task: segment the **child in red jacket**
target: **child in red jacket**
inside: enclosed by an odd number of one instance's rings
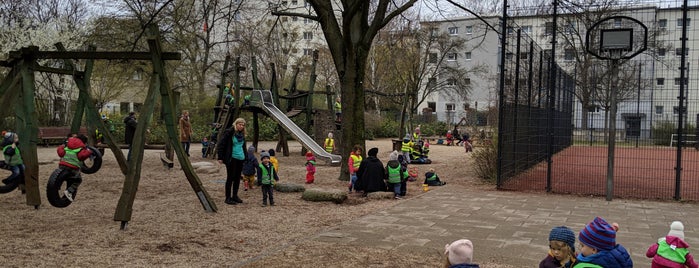
[[[70,175],[66,180],[68,184],[64,194],[66,198],[72,202],[77,189],[82,181],[80,170],[81,163],[92,155],[92,152],[86,147],[87,137],[84,135],[77,135],[79,136],[67,138],[66,144],[62,145],[57,148],[57,155],[62,158],[59,163],[59,168],[70,171]]]
[[[312,152],[310,152],[310,151],[306,153],[306,159],[307,161],[305,165],[306,167],[307,172],[306,177],[306,184],[310,184],[314,182],[314,175],[316,171],[316,169],[315,164],[316,166],[315,158]]]
[[[681,221],[675,221],[670,224],[671,229],[665,237],[659,239],[657,243],[651,245],[646,253],[646,257],[652,258],[651,268],[678,267],[684,267],[695,268],[699,267],[688,250],[689,244],[684,241],[684,227]]]

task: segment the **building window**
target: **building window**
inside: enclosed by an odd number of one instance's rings
[[[506,55],[506,57],[504,57],[508,60],[511,60],[513,57],[513,53],[511,52],[507,52]]]
[[[674,84],[675,86],[679,86],[680,84],[681,78],[675,78],[674,80]],[[684,85],[688,85],[688,80],[686,77],[684,80],[684,83],[685,81]]]
[[[447,78],[446,85],[451,86],[455,86],[456,84],[456,80],[453,78],[449,78],[448,80]]]
[[[676,48],[675,51],[676,56],[681,56],[681,53],[682,49],[680,48]],[[687,56],[689,51],[689,48],[685,48],[684,52],[685,56]]]
[[[565,32],[569,34],[572,34],[576,32],[575,22],[570,21],[565,27]]]
[[[132,75],[132,80],[139,81],[141,81],[143,78],[143,70],[139,68],[140,69],[135,70],[133,74]]]
[[[465,59],[467,60],[471,60],[472,58],[472,53],[470,52],[465,52]]]
[[[282,1],[281,4],[283,6],[287,6],[288,5],[288,1]]]
[[[292,21],[295,21],[293,22],[298,21],[298,17],[294,17],[296,16],[292,17]]]
[[[449,27],[448,30],[449,35],[457,35],[458,33],[458,27]]]
[[[438,59],[438,54],[436,53],[430,53],[429,56],[429,60],[428,58],[429,63],[437,63]]]
[[[658,114],[663,114],[664,110],[664,107],[662,106],[655,106],[655,113]]]
[[[436,111],[436,102],[428,102],[427,104],[428,108],[432,110],[432,111]]]
[[[293,6],[299,5],[298,4],[298,0],[292,0],[291,2]]]
[[[236,11],[233,15],[233,20],[236,21],[240,21],[241,19],[241,15],[239,11]]]
[[[677,27],[682,27],[684,26],[682,20],[682,18],[678,18],[677,21]],[[689,27],[691,23],[691,18],[687,18],[686,21],[686,26]]]
[[[553,22],[546,22],[545,25],[545,35],[550,35],[552,34],[554,29],[553,24]]]
[[[447,103],[449,104],[446,104],[446,110],[449,111],[454,111],[455,109],[455,104],[451,103]]]
[[[313,50],[311,49],[306,48],[304,49],[303,50],[303,55],[305,56],[309,56],[313,54]]]
[[[512,27],[507,27],[507,33],[509,34],[513,34],[514,32],[514,28]]]
[[[310,23],[310,19],[306,18],[304,18],[304,22],[303,20],[304,24],[306,24]]]
[[[620,18],[615,18],[614,21],[614,28],[620,28],[622,25],[622,19]]]
[[[432,77],[428,79],[427,87],[430,88],[432,88],[436,86],[436,78]]]
[[[663,30],[667,28],[667,19],[662,19],[658,20],[658,27]]]
[[[465,78],[464,81],[464,85],[470,85],[471,83],[471,79],[469,78]]]
[[[472,34],[473,32],[473,26],[466,26],[465,29],[466,34]]]
[[[661,86],[665,85],[664,84],[664,78],[657,78],[656,81],[656,85]]]
[[[567,61],[573,61],[574,59],[574,50],[572,49],[565,49],[564,56],[564,60]]]
[[[519,58],[524,60],[528,59],[528,57],[529,53],[527,52],[520,52],[520,56]]]
[[[313,38],[313,33],[311,32],[304,32],[303,35],[303,39],[306,40],[312,40]]]
[[[447,54],[447,61],[456,61],[457,59],[457,54],[452,52],[451,52]]]
[[[658,51],[658,57],[665,57],[666,51],[666,49],[664,48],[659,48]]]
[[[673,106],[673,115],[678,115],[680,111],[680,110],[679,106]],[[687,111],[687,107],[683,107],[683,113],[681,114],[686,115]]]
[[[521,28],[523,33],[531,34],[532,30],[532,26],[530,25],[524,25],[526,26],[522,26],[522,28]]]

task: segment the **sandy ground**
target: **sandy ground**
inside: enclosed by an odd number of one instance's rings
[[[124,177],[120,172],[111,152],[106,153],[102,169],[95,174],[83,175],[84,180],[74,203],[66,208],[53,208],[45,198],[45,183],[51,172],[56,168],[58,159],[53,148],[39,147],[39,160],[51,162],[40,167],[40,189],[43,204],[37,210],[25,204],[25,197],[18,191],[0,195],[0,209],[3,213],[0,231],[5,234],[0,243],[0,266],[7,267],[164,267],[329,267],[437,267],[443,262],[438,250],[421,254],[393,252],[373,248],[344,248],[340,246],[319,244],[307,238],[337,225],[397,204],[398,200],[368,200],[352,193],[344,204],[302,201],[299,193],[275,193],[276,207],[261,207],[261,193],[258,188],[239,194],[245,203],[234,206],[224,204],[224,191],[225,167],[213,174],[198,174],[203,185],[218,206],[218,213],[206,213],[191,188],[177,162],[171,171],[163,168],[158,158],[160,151],[146,150],[141,180],[133,207],[133,216],[126,230],[120,230],[120,223],[112,220],[122,190]],[[494,186],[484,185],[470,175],[468,168],[471,160],[462,147],[449,147],[434,144],[431,149],[432,165],[419,165],[421,175],[430,167],[436,168],[441,178],[451,184],[493,190]],[[281,181],[303,184],[305,177],[304,158],[300,155],[301,147],[295,142],[290,142],[291,157],[279,156]],[[346,190],[347,182],[338,180],[340,168],[326,165],[321,161],[316,174],[316,182],[311,187]],[[386,163],[391,145],[390,140],[367,141],[367,148],[376,147],[380,149],[379,158]],[[193,144],[191,150],[191,162],[214,161],[200,158],[200,145]],[[420,185],[411,183],[407,198],[412,198],[421,193]],[[262,142],[259,147],[263,149],[274,148],[275,142]],[[5,178],[9,172],[0,169],[0,177]],[[487,265],[481,267],[497,267],[497,264]]]

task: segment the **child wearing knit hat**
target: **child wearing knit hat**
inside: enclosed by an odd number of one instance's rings
[[[443,267],[446,268],[478,268],[480,265],[472,263],[473,253],[473,245],[471,241],[466,239],[461,239],[453,242],[449,244],[445,245],[445,259]]]
[[[572,267],[593,267],[616,268],[622,268],[633,267],[633,263],[627,250],[620,244],[616,244],[616,234],[619,227],[617,223],[610,224],[602,218],[596,217],[593,221],[587,224],[580,232],[578,238],[582,246],[579,253],[576,258],[576,264]]]
[[[261,187],[263,195],[263,199],[262,206],[267,206],[267,202],[269,199],[269,205],[274,206],[275,204],[273,194],[273,187],[274,181],[279,181],[279,178],[273,166],[270,161],[270,156],[268,152],[260,152],[260,159],[261,163],[258,165],[257,172],[257,184]]]
[[[646,254],[647,258],[652,258],[651,268],[666,268],[681,267],[697,268],[698,264],[694,261],[693,256],[688,252],[689,244],[684,241],[684,227],[681,221],[673,221],[670,226],[670,230],[666,236],[658,240],[658,242],[650,246]]]
[[[575,234],[571,229],[565,226],[559,226],[554,228],[550,231],[549,238],[549,251],[546,258],[541,261],[538,268],[549,268],[572,267],[576,261],[575,256]]]

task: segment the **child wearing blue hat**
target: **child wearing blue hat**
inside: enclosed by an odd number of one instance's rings
[[[627,250],[620,244],[616,244],[616,233],[619,227],[616,223],[609,224],[602,218],[596,217],[593,221],[587,224],[580,232],[578,238],[582,246],[579,253],[576,258],[576,264],[572,267],[593,267],[616,268],[622,268],[633,267],[633,263]]]
[[[550,231],[549,238],[549,250],[546,258],[541,261],[538,268],[558,268],[562,267],[571,268],[575,263],[575,234],[571,229],[565,226],[559,226],[554,228]]]

